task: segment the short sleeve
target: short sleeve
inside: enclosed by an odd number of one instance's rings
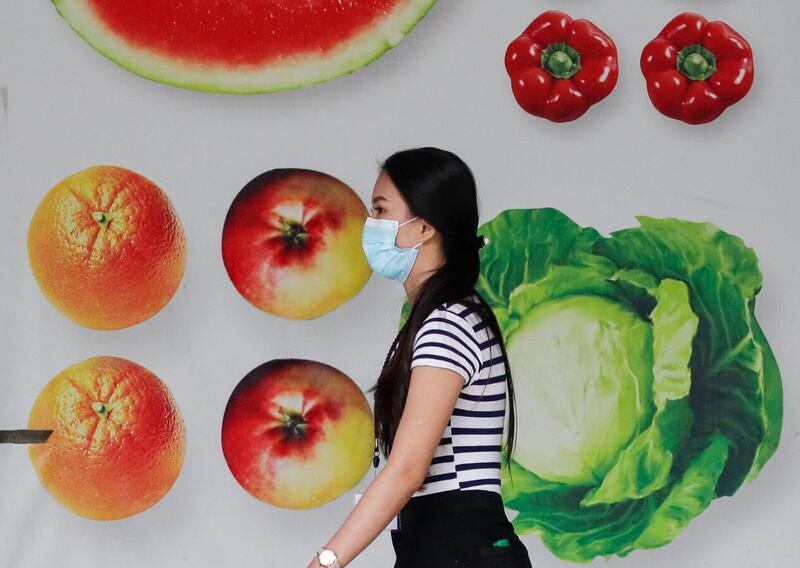
[[[481,347],[472,325],[462,316],[442,308],[437,308],[425,319],[415,337],[410,368],[418,366],[431,366],[450,369],[460,373],[466,385],[479,373],[482,364]]]

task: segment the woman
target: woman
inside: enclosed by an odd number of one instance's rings
[[[476,234],[479,219],[475,181],[469,167],[451,152],[429,147],[399,151],[380,164],[380,172],[372,193],[372,210],[363,230],[362,245],[373,271],[403,283],[411,309],[386,358],[382,371],[374,387],[376,446],[389,458],[339,530],[320,550],[308,566],[346,566],[399,514],[399,529],[390,532],[396,557],[395,568],[498,567],[532,567],[527,552],[506,516],[500,491],[501,447],[504,429],[506,391],[510,400],[506,464],[513,452],[515,419],[513,388],[503,339],[493,312],[474,289],[479,273],[479,250],[485,240]]]

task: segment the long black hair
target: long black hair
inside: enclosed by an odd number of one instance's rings
[[[516,418],[513,385],[507,354],[499,324],[492,310],[475,288],[480,270],[479,250],[483,242],[477,235],[479,216],[476,183],[470,168],[454,153],[433,147],[425,147],[398,151],[379,164],[379,168],[388,175],[407,203],[412,215],[424,218],[441,234],[445,263],[422,283],[413,300],[407,319],[399,331],[387,356],[377,382],[367,392],[374,392],[374,410],[376,441],[385,456],[389,456],[408,393],[411,371],[410,367],[414,339],[425,318],[443,303],[459,302],[472,308],[491,329],[498,340],[503,356],[509,401],[509,422],[506,449],[506,464],[510,473],[510,461],[514,446]],[[479,300],[471,299],[475,294]]]

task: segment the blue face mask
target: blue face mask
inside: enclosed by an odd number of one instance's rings
[[[372,270],[384,277],[398,280],[403,284],[410,273],[418,253],[417,247],[423,243],[421,242],[410,248],[397,247],[395,241],[399,228],[417,218],[416,216],[399,225],[397,220],[379,219],[367,217],[362,235],[362,245],[368,262]]]

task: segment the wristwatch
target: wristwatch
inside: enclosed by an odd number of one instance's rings
[[[333,550],[322,547],[317,552],[317,557],[318,563],[322,566],[326,568],[341,568],[336,555]]]

